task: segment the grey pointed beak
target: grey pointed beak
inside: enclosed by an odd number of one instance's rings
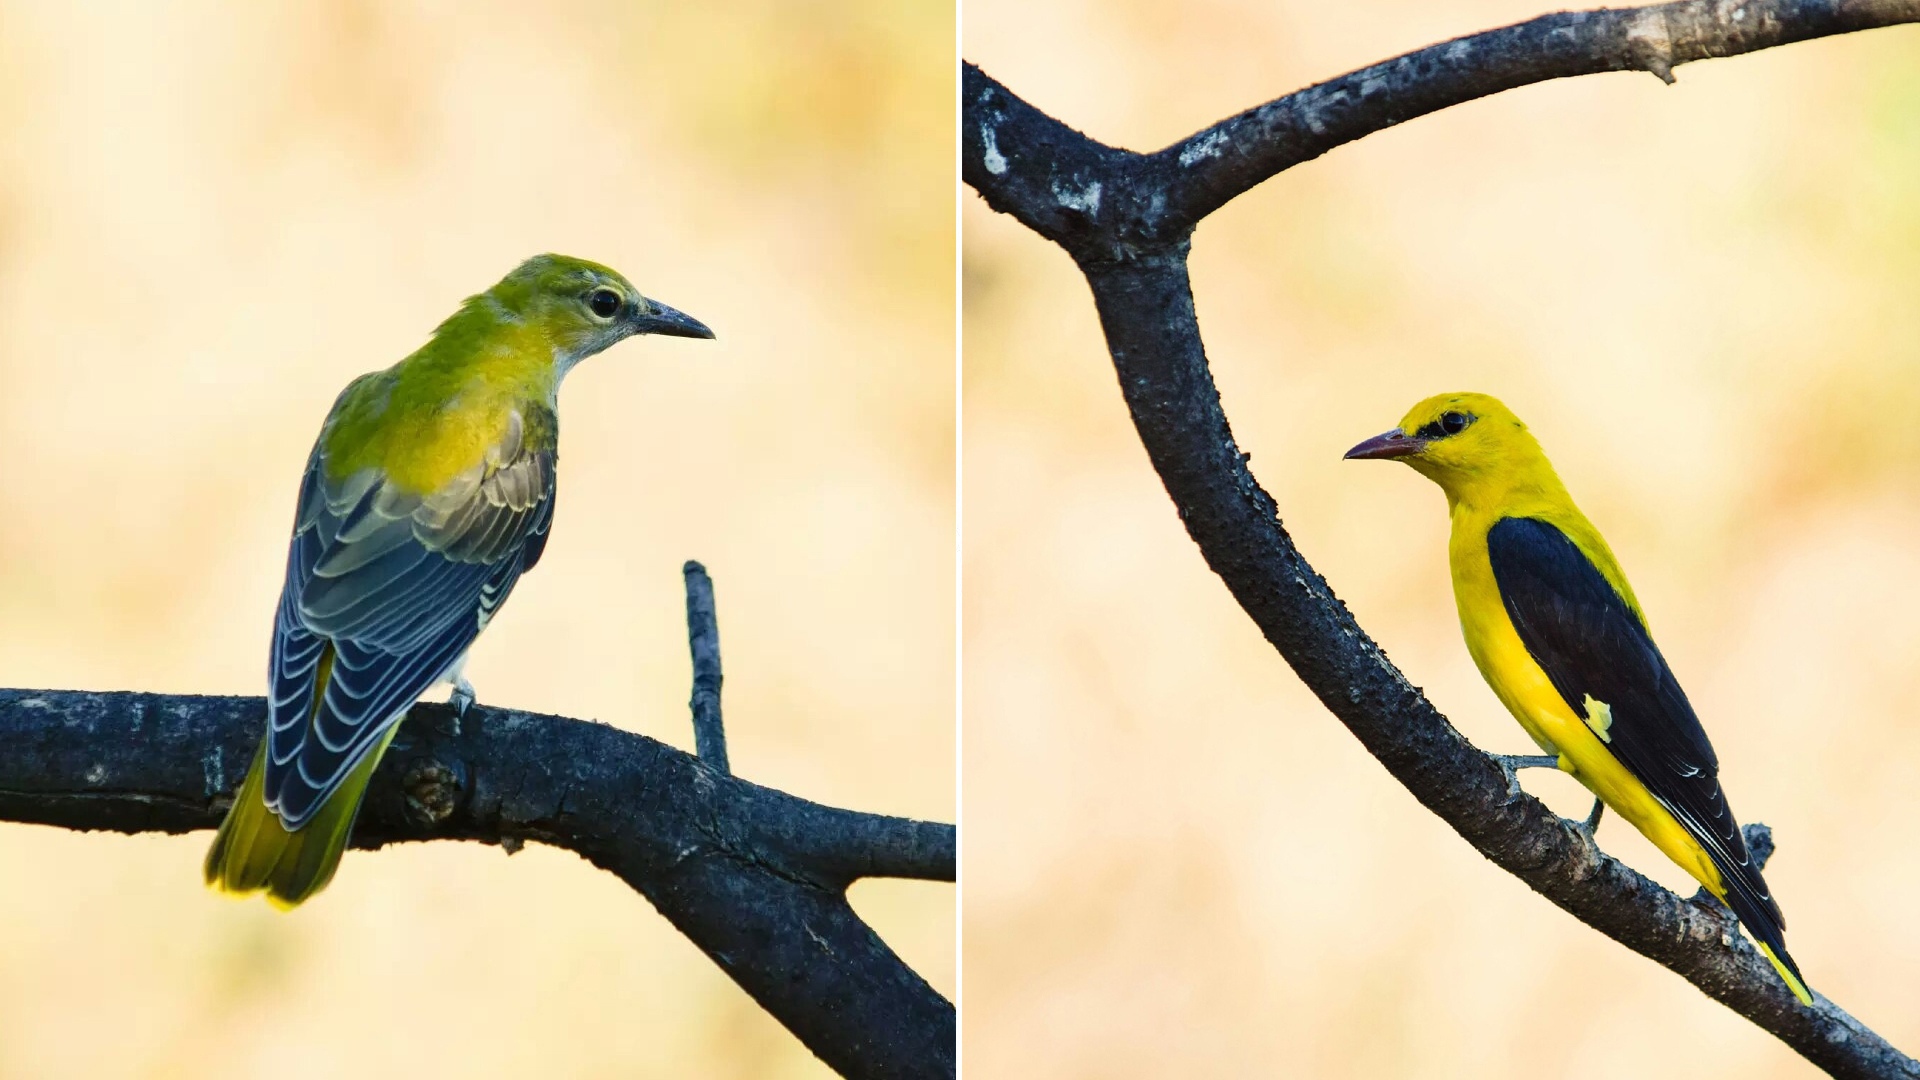
[[[1347,459],[1391,459],[1411,456],[1424,450],[1427,441],[1406,433],[1397,428],[1366,440],[1352,448],[1343,456]]]
[[[668,336],[702,339],[714,339],[715,335],[711,329],[693,317],[656,301],[646,300],[644,310],[638,310],[628,319],[636,334]]]

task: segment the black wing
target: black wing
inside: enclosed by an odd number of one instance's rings
[[[1705,848],[1724,879],[1730,907],[1755,936],[1786,956],[1781,938],[1785,922],[1748,850],[1717,777],[1717,758],[1684,692],[1636,613],[1581,550],[1558,527],[1534,518],[1505,518],[1494,524],[1486,539],[1493,573],[1506,610],[1524,645],[1577,715],[1588,718],[1587,698],[1608,704],[1612,719],[1603,737],[1612,753]]]

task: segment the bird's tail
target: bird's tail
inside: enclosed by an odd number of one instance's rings
[[[1773,946],[1761,940],[1757,945],[1798,1000],[1804,1005],[1810,1007],[1815,1005],[1810,991],[1801,977],[1797,966],[1782,945],[1777,952]]]
[[[209,887],[228,894],[245,895],[264,890],[269,901],[283,910],[296,906],[326,886],[336,870],[364,796],[372,772],[400,726],[396,723],[358,762],[312,818],[296,829],[288,830],[262,796],[266,742],[265,738],[205,859],[205,878]]]
[[[1718,896],[1732,911],[1753,938],[1757,946],[1801,1004],[1811,1007],[1814,1003],[1811,993],[1784,944],[1784,921],[1749,853],[1743,851],[1747,861],[1737,867],[1729,866],[1718,858],[1714,860],[1723,880]]]

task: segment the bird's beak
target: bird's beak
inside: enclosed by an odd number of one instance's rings
[[[675,309],[655,301],[647,300],[645,310],[637,310],[629,320],[636,334],[671,336],[702,339],[713,339],[716,335],[705,324]]]
[[[1426,441],[1409,435],[1397,428],[1366,440],[1353,447],[1343,457],[1347,459],[1392,459],[1405,457],[1419,453],[1426,447]]]

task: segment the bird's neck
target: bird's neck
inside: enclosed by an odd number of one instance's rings
[[[554,342],[537,321],[517,318],[485,293],[471,299],[437,329],[430,341],[403,363],[422,379],[443,382],[463,393],[554,403],[564,367]]]
[[[1472,471],[1436,478],[1446,495],[1452,519],[1457,523],[1476,522],[1510,516],[1549,516],[1573,506],[1569,493],[1543,454],[1516,467]]]

